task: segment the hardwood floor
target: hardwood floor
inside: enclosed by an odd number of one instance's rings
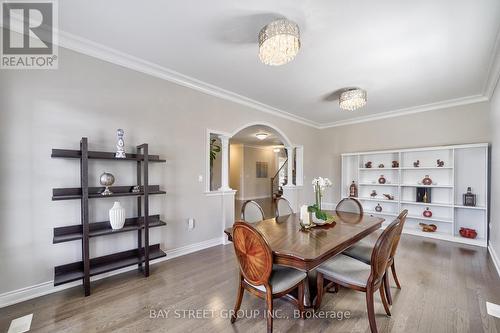
[[[81,286],[0,309],[0,332],[6,332],[12,319],[33,313],[32,332],[143,332],[147,331],[180,332],[265,332],[266,320],[260,315],[256,318],[239,318],[233,326],[226,311],[233,308],[236,297],[237,270],[233,247],[231,243],[226,246],[219,246],[151,266],[151,276],[147,279],[135,271],[93,282],[91,296],[83,298]],[[391,278],[393,300],[392,317],[386,316],[379,297],[374,298],[377,323],[380,332],[500,332],[500,320],[486,314],[486,301],[500,304],[500,280],[486,249],[407,235],[403,235],[396,261],[402,289],[397,290]],[[364,293],[341,289],[337,294],[327,293],[324,297],[321,310],[330,311],[350,311],[350,318],[341,320],[335,319],[315,318],[303,320],[293,318],[295,308],[291,303],[281,300],[275,300],[275,308],[280,318],[274,318],[274,332],[369,332]],[[265,309],[265,302],[245,293],[241,308],[249,316],[252,310],[259,310],[262,315]],[[167,318],[157,318],[160,311],[170,311]],[[154,311],[155,318],[150,318],[150,310]],[[206,312],[194,313],[189,310]],[[324,313],[331,316],[334,312]]]

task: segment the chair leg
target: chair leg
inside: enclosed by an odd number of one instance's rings
[[[366,292],[367,311],[368,315],[369,322],[370,328],[372,333],[376,333],[378,332],[376,322],[374,308],[374,291],[370,289],[369,288]]]
[[[390,288],[389,275],[387,270],[386,273],[384,275],[383,285],[385,290],[385,293],[389,304],[392,305],[392,297]]]
[[[297,300],[298,304],[298,308],[300,312],[300,318],[303,319],[304,319],[304,292],[305,284],[308,279],[306,277],[298,286],[298,298]]]
[[[395,263],[394,260],[391,266],[392,274],[394,278],[396,284],[399,290],[400,288],[401,290],[401,286],[396,273]]]
[[[267,333],[272,333],[273,329],[273,299],[272,290],[271,286],[266,286],[266,306],[267,326]]]
[[[317,272],[317,292],[316,301],[314,307],[315,311],[319,309],[321,304],[324,291],[324,285],[323,287],[324,281],[323,273]]]
[[[388,302],[386,298],[386,293],[382,284],[379,289],[381,298],[385,311],[388,316],[391,316],[391,312],[390,311]]]
[[[235,302],[234,312],[231,316],[231,323],[233,323],[236,321],[237,317],[237,312],[239,311],[241,304],[244,292],[244,288],[243,288],[241,276],[240,275],[240,280],[238,289],[237,293],[236,304]]]
[[[339,289],[339,284],[335,283],[334,284],[334,292],[337,293],[338,293]]]

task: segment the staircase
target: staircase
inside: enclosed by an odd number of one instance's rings
[[[283,164],[280,167],[276,173],[272,178],[271,176],[271,197],[275,200],[279,198],[283,195],[283,191],[282,186],[288,183],[287,171],[288,157]]]

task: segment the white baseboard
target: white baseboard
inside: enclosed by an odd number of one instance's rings
[[[488,252],[489,252],[495,267],[498,274],[500,277],[500,258],[495,251],[491,245],[490,243],[488,246]]]
[[[81,285],[81,281],[77,281],[58,286],[53,286],[53,280],[1,294],[0,295],[0,308],[1,308],[28,300],[45,295]],[[219,245],[224,244],[224,238],[222,237],[212,239],[166,251],[167,256],[150,262],[153,265],[168,260]],[[119,274],[136,269],[136,266],[134,265],[111,272],[105,273],[95,277],[91,277],[91,281],[99,280],[111,276]]]
[[[264,195],[266,196],[249,197],[246,198],[242,197],[236,197],[237,200],[243,201],[252,200],[265,199],[269,199],[272,197],[268,195]]]

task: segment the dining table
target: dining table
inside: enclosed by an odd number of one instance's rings
[[[251,223],[265,238],[273,253],[273,260],[274,264],[292,267],[308,273],[309,282],[306,286],[304,294],[304,302],[306,307],[311,307],[316,293],[316,277],[315,268],[331,258],[341,253],[348,248],[381,227],[385,219],[373,215],[344,212],[326,211],[334,216],[334,222],[322,225],[314,225],[309,228],[304,228],[300,222],[300,214],[295,213]],[[230,242],[232,240],[232,226],[224,230]]]

